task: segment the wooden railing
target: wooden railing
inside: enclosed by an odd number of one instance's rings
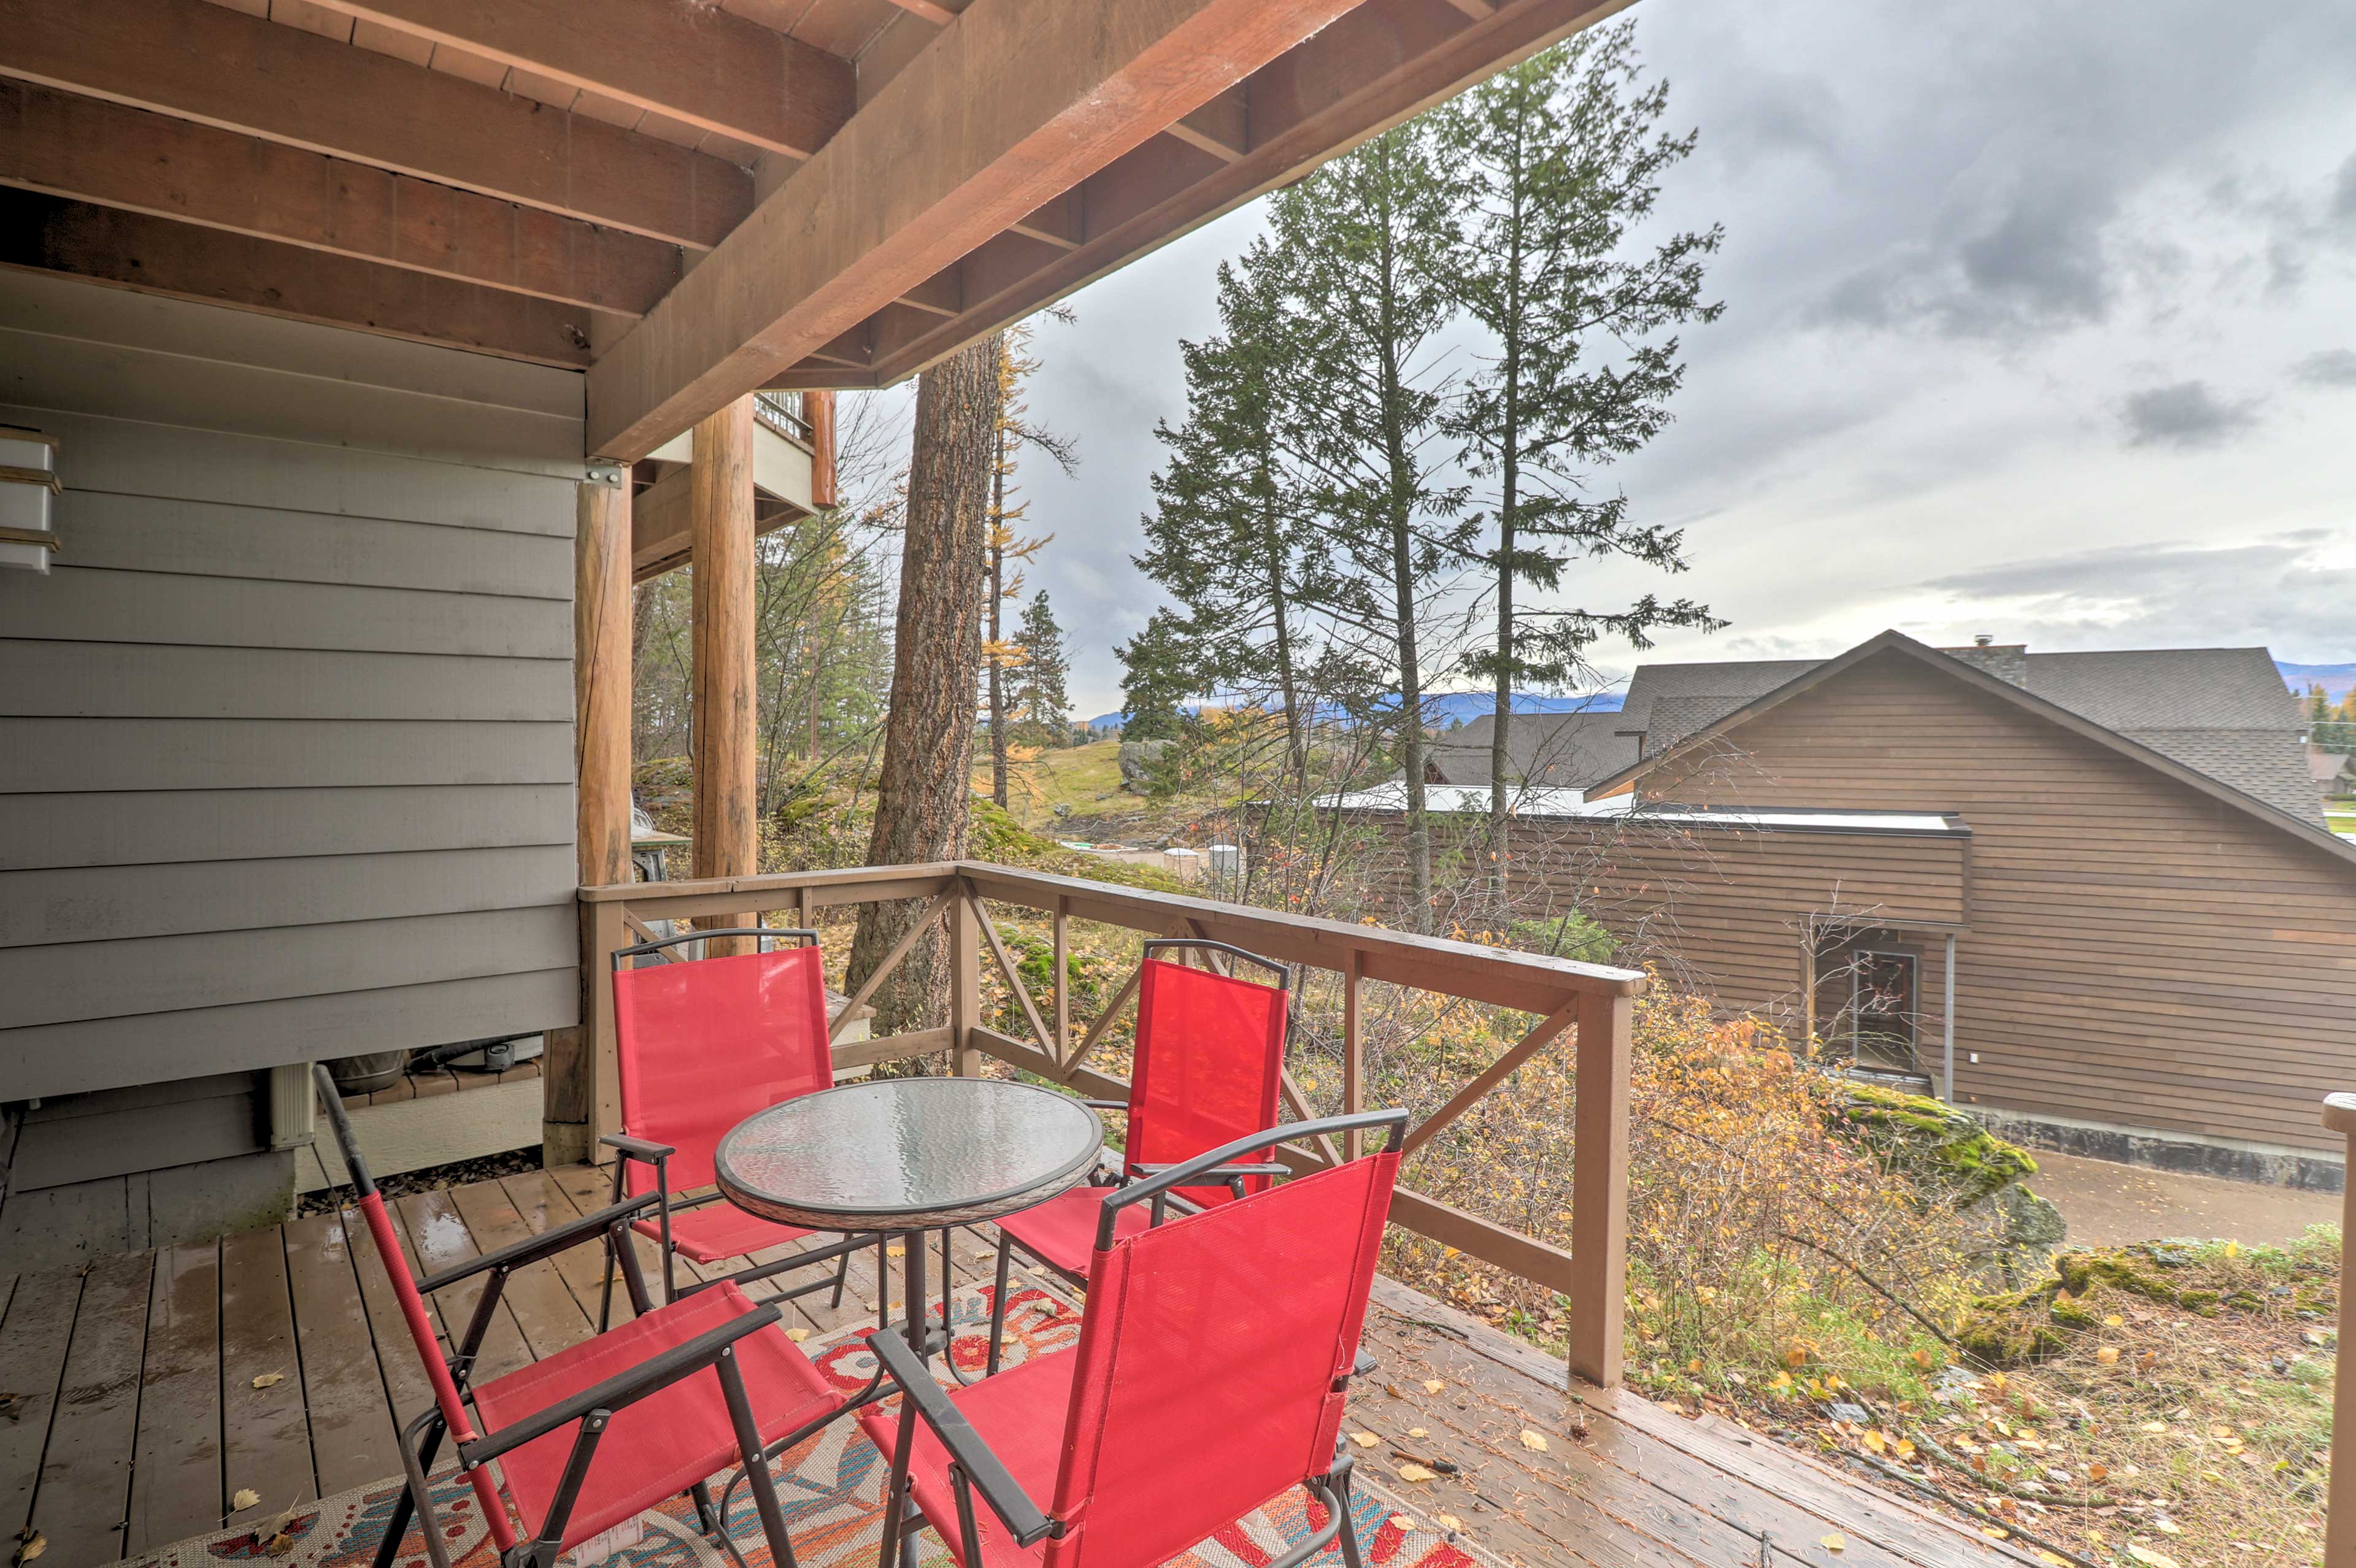
[[[907,935],[860,987],[835,1026],[836,1038],[929,925],[947,921],[950,1001],[947,1026],[836,1045],[839,1069],[948,1051],[952,1072],[974,1073],[983,1054],[1087,1094],[1124,1098],[1129,1085],[1089,1061],[1134,995],[1134,977],[1076,1038],[1066,960],[1072,920],[1096,922],[1148,933],[1229,943],[1280,963],[1338,975],[1343,990],[1342,1110],[1367,1108],[1360,986],[1376,981],[1536,1015],[1538,1022],[1405,1136],[1411,1154],[1484,1096],[1532,1054],[1569,1032],[1577,1053],[1571,1248],[1568,1251],[1401,1186],[1393,1201],[1391,1222],[1567,1297],[1569,1370],[1594,1385],[1615,1386],[1621,1367],[1632,999],[1645,985],[1641,973],[969,861],[946,863],[582,888],[591,1048],[580,1057],[594,1083],[550,1092],[591,1109],[585,1144],[618,1125],[610,954],[648,938],[652,922],[782,912],[806,926],[823,910],[889,900],[926,901]],[[991,905],[1020,907],[1053,917],[1053,996],[1044,1013],[1030,995],[991,917]],[[982,1023],[983,956],[999,969],[1022,1019],[1023,1034],[1007,1034]],[[1344,1155],[1330,1146],[1285,1145],[1280,1157],[1305,1174]],[[1294,1119],[1313,1116],[1301,1085],[1287,1072],[1280,1093]]]
[[[2334,1463],[2330,1466],[2327,1499],[2325,1568],[2356,1568],[2356,1460],[2344,1466],[2336,1462],[2337,1437],[2356,1432],[2356,1378],[2347,1366],[2346,1328],[2350,1318],[2345,1258],[2349,1237],[2356,1234],[2356,1179],[2343,1179],[2341,1285],[2336,1342],[2332,1432]],[[2322,1113],[2323,1125],[2346,1139],[2347,1170],[2356,1174],[2356,1093],[2340,1093],[2326,1096]]]

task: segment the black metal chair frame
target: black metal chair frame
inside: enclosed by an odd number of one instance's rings
[[[621,1410],[707,1368],[716,1371],[743,1456],[766,1455],[733,1349],[737,1340],[780,1321],[779,1310],[772,1301],[510,1425],[457,1445],[458,1457],[469,1470],[573,1422],[581,1423],[557,1496],[535,1534],[503,1554],[503,1568],[556,1568],[563,1532],[604,1431]],[[418,1294],[426,1297],[464,1280],[487,1275],[465,1331],[444,1360],[461,1400],[469,1400],[471,1372],[511,1274],[594,1238],[611,1243],[656,1197],[650,1193],[580,1217],[417,1281]],[[423,1516],[423,1535],[433,1568],[451,1568],[432,1507],[429,1476],[447,1427],[439,1405],[431,1404],[403,1427],[399,1443],[406,1482],[374,1557],[375,1568],[391,1568],[414,1513]],[[347,1164],[356,1195],[365,1199],[377,1191],[326,1065],[314,1064],[315,1082]],[[781,1568],[794,1568],[791,1548],[767,1466],[746,1465],[759,1518]],[[743,1564],[704,1482],[691,1489],[701,1526]],[[633,1250],[622,1247],[625,1275],[636,1311],[654,1310]],[[848,1403],[781,1439],[776,1452],[803,1440],[854,1407]],[[406,1260],[384,1259],[388,1271]],[[861,1402],[880,1389],[880,1378]]]
[[[884,1257],[885,1237],[862,1233],[723,1276],[678,1285],[670,1222],[675,1211],[698,1209],[724,1199],[717,1191],[682,1201],[671,1198],[667,1162],[677,1151],[674,1147],[618,1133],[601,1135],[599,1143],[616,1151],[613,1196],[615,1203],[624,1200],[627,1164],[634,1159],[655,1168],[656,1192],[641,1196],[659,1198],[658,1220],[663,1266],[664,1298],[667,1303],[720,1283],[723,1277],[741,1286],[830,1260],[837,1264],[831,1275],[779,1293],[772,1300],[789,1300],[832,1286],[831,1307],[840,1307],[845,1291],[849,1260],[861,1247],[874,1245],[880,1266]],[[719,937],[798,938],[815,946],[820,934],[812,929],[755,927],[692,932],[652,940],[617,950],[610,956],[614,972],[635,966],[635,959],[680,944]],[[600,1301],[599,1328],[602,1332],[610,1321],[614,1271],[610,1256]],[[631,1253],[626,1228],[609,1245],[609,1252],[618,1256]]]
[[[1016,1241],[1001,1227],[998,1235],[989,1355],[984,1376],[994,1375],[1000,1369],[1005,1313],[1012,1253],[1018,1251],[1073,1286],[1086,1286],[1087,1275],[1060,1267]],[[1278,976],[1278,989],[1289,992],[1290,970],[1284,965],[1225,943],[1205,939],[1169,938],[1145,942],[1141,958],[1151,959],[1158,950],[1183,948],[1217,952],[1266,969]],[[1237,1199],[1244,1197],[1243,1179],[1252,1175],[1284,1176],[1290,1168],[1278,1164],[1258,1163],[1219,1168],[1207,1173],[1230,1189]],[[1136,1179],[1125,1170],[1101,1165],[1091,1174],[1090,1186],[1120,1187]],[[1081,1103],[1097,1111],[1127,1113],[1127,1101],[1084,1099]],[[1166,1200],[1189,1212],[1194,1208],[1183,1198],[1171,1195]],[[1169,1168],[1141,1164],[1139,1173],[1149,1177]],[[1153,1222],[1160,1223],[1158,1210]]]
[[[904,1397],[886,1489],[881,1567],[914,1568],[913,1531],[926,1524],[910,1496],[909,1473],[916,1422],[922,1419],[949,1456],[948,1471],[960,1531],[960,1561],[969,1568],[984,1563],[973,1500],[977,1492],[1021,1548],[1063,1535],[1068,1526],[1035,1503],[928,1371],[927,1360],[896,1336],[879,1334],[870,1342],[879,1362]],[[1295,1139],[1384,1129],[1394,1147],[1404,1136],[1408,1115],[1401,1108],[1289,1124],[1252,1135],[1108,1193],[1098,1225],[1097,1250],[1108,1250],[1115,1238],[1118,1211],[1141,1201],[1151,1202],[1151,1225],[1159,1227],[1172,1207],[1183,1204],[1172,1189],[1203,1185],[1242,1157]],[[1334,1463],[1324,1477],[1304,1477],[1302,1487],[1328,1509],[1327,1525],[1269,1563],[1269,1568],[1297,1568],[1339,1540],[1345,1568],[1364,1568],[1348,1499],[1353,1460],[1344,1439],[1337,1439]],[[1334,1381],[1334,1393],[1376,1364],[1362,1348],[1350,1371]],[[1370,1147],[1360,1158],[1381,1152]]]

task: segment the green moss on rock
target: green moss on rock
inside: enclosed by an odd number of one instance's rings
[[[1917,1176],[1933,1179],[1955,1192],[1958,1202],[1966,1206],[1987,1199],[2037,1171],[2035,1161],[2024,1149],[1993,1135],[1969,1115],[1930,1097],[1907,1093],[1878,1085],[1858,1083],[1846,1086],[1839,1113],[1847,1123],[1889,1160]]]

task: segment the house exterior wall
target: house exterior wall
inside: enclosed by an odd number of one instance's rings
[[[1963,1104],[2069,1125],[2132,1130],[2251,1150],[2332,1151],[2316,1115],[2320,1097],[2356,1078],[2356,869],[2329,851],[2008,703],[1891,653],[1871,658],[1727,732],[1740,766],[1716,760],[1642,778],[1646,796],[1693,804],[1927,810],[1954,813],[1973,828],[1969,927],[1957,950],[1957,1095]],[[1762,933],[1789,920],[1788,893],[1758,880],[1747,925]],[[1719,977],[1727,1000],[1766,999],[1740,962]],[[1714,963],[1708,940],[1688,944],[1686,960],[1706,970]]]
[[[40,277],[0,273],[0,419],[59,437],[61,553],[48,577],[0,571],[0,1103],[18,1104],[4,1232],[20,1231],[34,1196],[154,1170],[270,1156],[265,1070],[286,1063],[573,1024],[578,1012],[573,805],[572,544],[582,450],[580,377],[434,347]],[[91,1147],[127,1140],[135,1153],[92,1159]]]

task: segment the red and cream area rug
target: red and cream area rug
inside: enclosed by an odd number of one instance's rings
[[[871,1568],[878,1559],[886,1460],[848,1418],[778,1457],[773,1469],[798,1568]],[[183,1541],[132,1561],[124,1568],[210,1568],[228,1563],[265,1563],[291,1568],[369,1568],[401,1488],[395,1479],[331,1496],[262,1524]],[[1374,1568],[1501,1568],[1500,1560],[1361,1480],[1354,1488],[1355,1520],[1366,1561]],[[1262,1568],[1323,1524],[1323,1511],[1295,1490],[1177,1558],[1171,1568]],[[726,1552],[699,1533],[686,1499],[645,1514],[643,1539],[605,1559],[607,1568],[734,1568]],[[1068,1348],[1077,1339],[1079,1317],[1070,1305],[1037,1287],[1024,1287],[1010,1299],[1004,1366]],[[496,1557],[470,1487],[450,1471],[436,1477],[434,1501],[448,1556],[456,1568],[495,1568]],[[802,1347],[846,1392],[864,1387],[876,1367],[860,1329],[846,1329]],[[975,1373],[985,1365],[991,1289],[982,1285],[956,1292],[951,1355]],[[727,1522],[730,1537],[750,1568],[773,1568],[747,1488],[734,1488]],[[928,1531],[919,1536],[921,1568],[953,1568],[953,1560],[937,1537]],[[431,1568],[421,1535],[412,1524],[394,1568]],[[1330,1548],[1320,1562],[1340,1564],[1339,1548]]]

